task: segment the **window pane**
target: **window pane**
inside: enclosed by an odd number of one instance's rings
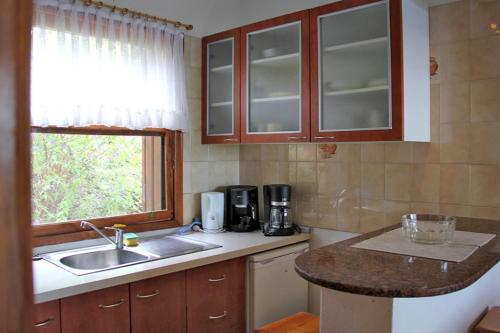
[[[140,136],[95,135],[54,134],[34,133],[32,137],[32,176],[33,224],[40,224],[100,217],[123,215],[162,209],[163,182],[161,169],[156,166],[162,159],[154,156],[161,153],[161,149],[151,149],[151,145],[158,140]],[[150,189],[148,184],[159,186],[160,190]],[[162,142],[159,135],[158,141]]]

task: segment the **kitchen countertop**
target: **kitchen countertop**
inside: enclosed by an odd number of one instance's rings
[[[299,275],[311,282],[326,288],[357,294],[384,297],[416,297],[435,296],[450,293],[465,288],[473,283],[500,261],[500,221],[468,218],[457,218],[457,230],[485,233],[493,233],[498,235],[484,246],[475,251],[469,258],[459,263],[449,262],[360,249],[351,247],[352,245],[399,227],[399,224],[314,250],[300,256],[296,259],[295,268]]]
[[[261,230],[248,233],[235,233],[231,232],[215,234],[194,233],[182,237],[223,246],[218,248],[184,255],[137,264],[79,276],[73,274],[44,260],[34,261],[33,266],[34,292],[35,303],[40,303],[110,287],[184,270],[221,261],[227,260],[260,252],[300,242],[309,240],[310,235],[306,233],[283,237],[263,237]]]

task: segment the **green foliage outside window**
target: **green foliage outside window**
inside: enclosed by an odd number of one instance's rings
[[[143,212],[143,180],[142,165],[143,161],[142,146],[143,138],[138,136],[88,135],[33,133],[32,138],[32,190],[33,224],[40,224],[109,216],[122,215]]]

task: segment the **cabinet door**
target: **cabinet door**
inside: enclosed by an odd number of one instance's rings
[[[48,302],[34,305],[34,324],[33,333],[61,333],[60,318],[60,304],[58,300]]]
[[[307,11],[291,14],[242,27],[242,42],[241,61],[242,65],[241,128],[242,142],[250,143],[255,142],[304,142],[310,140],[309,115],[309,15]]]
[[[240,137],[240,32],[238,28],[230,31],[224,32],[203,38],[202,47],[202,143],[240,143]]]
[[[130,332],[129,297],[129,287],[128,284],[61,299],[61,320],[62,332],[67,333],[95,332],[118,333],[123,333]]]
[[[377,141],[402,139],[402,108],[401,89],[402,85],[401,28],[401,5],[400,0],[375,1],[371,0],[351,1],[347,0],[316,8],[311,10],[310,28],[311,34],[311,117],[312,141]]]
[[[187,321],[188,333],[241,333],[245,332],[245,258],[238,258],[231,260],[213,264],[192,269],[187,271]]]
[[[162,276],[146,280],[135,282],[130,284],[131,321],[132,333],[182,333],[186,332],[186,292],[185,271]]]

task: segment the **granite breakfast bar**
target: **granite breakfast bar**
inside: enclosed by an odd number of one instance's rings
[[[457,230],[484,233],[490,233],[498,235],[464,261],[457,263],[354,248],[352,245],[401,226],[396,225],[311,251],[297,258],[296,263],[296,270],[303,278],[322,287],[321,322],[321,332],[335,333],[364,332],[406,332],[467,332],[489,306],[500,304],[500,221],[466,218],[457,218]]]

